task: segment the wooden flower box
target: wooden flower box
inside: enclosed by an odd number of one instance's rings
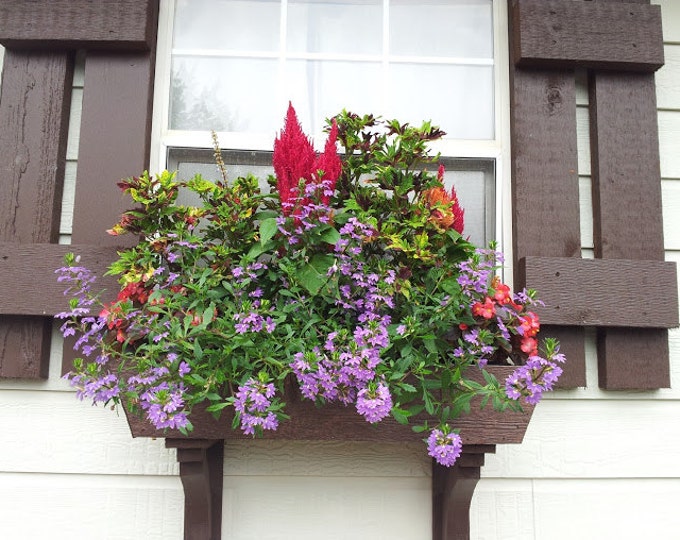
[[[232,414],[223,414],[218,421],[204,409],[196,408],[190,417],[195,429],[186,436],[175,430],[157,430],[146,420],[125,411],[133,437],[166,438],[166,447],[176,448],[185,495],[185,539],[216,540],[221,539],[221,519],[224,439],[247,439],[251,437],[231,428]],[[472,497],[486,453],[493,453],[497,444],[517,444],[522,442],[533,412],[534,406],[524,406],[523,412],[497,412],[489,405],[482,410],[473,400],[471,413],[454,420],[453,425],[460,429],[464,444],[463,453],[454,466],[447,468],[432,462],[432,484],[433,540],[469,539],[469,510]],[[311,402],[293,393],[286,401],[286,411],[290,419],[281,423],[276,432],[266,432],[263,438],[272,439],[322,441],[359,441],[382,442],[416,441],[422,439],[424,435],[413,432],[410,426],[401,425],[390,417],[375,425],[369,424],[358,414],[353,406],[331,405],[317,407]],[[486,369],[491,372],[502,382],[515,368],[508,366],[490,366]]]

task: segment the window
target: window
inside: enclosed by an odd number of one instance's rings
[[[153,168],[169,167],[184,172],[202,170],[214,177],[210,147],[209,129],[217,130],[228,164],[267,174],[274,137],[281,126],[288,102],[292,100],[305,131],[321,144],[324,120],[345,108],[360,114],[372,113],[417,124],[430,119],[448,134],[436,147],[447,169],[446,182],[455,184],[466,213],[466,231],[477,244],[496,238],[503,246],[501,208],[504,204],[503,173],[507,147],[503,142],[507,128],[507,81],[502,58],[506,17],[504,2],[491,0],[176,0],[162,3],[154,128],[158,151]]]

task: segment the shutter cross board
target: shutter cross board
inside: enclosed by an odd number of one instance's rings
[[[511,0],[512,83],[513,190],[515,263],[519,284],[537,288],[548,305],[538,311],[550,335],[555,324],[569,332],[589,325],[597,328],[599,385],[606,389],[652,389],[670,386],[667,328],[678,327],[677,269],[675,264],[664,261],[657,117],[653,71],[664,63],[659,6],[648,5],[648,1]],[[589,81],[595,260],[583,260],[573,256],[566,233],[554,235],[555,228],[578,226],[578,186],[565,198],[565,180],[571,187],[578,180],[567,175],[574,165],[573,157],[555,148],[561,138],[571,146],[576,140],[575,125],[569,125],[566,133],[553,133],[565,127],[549,118],[557,113],[551,103],[563,101],[548,98],[551,81],[559,80],[559,87],[573,84],[573,72],[564,72],[565,66],[590,69]],[[542,125],[527,121],[522,107],[545,117]],[[545,230],[545,210],[533,210],[527,199],[535,206],[550,208],[554,222]],[[564,351],[570,357],[565,374],[568,386],[573,386],[572,350]],[[568,114],[574,117],[573,95],[569,94]],[[548,245],[542,244],[532,224],[541,234]],[[577,355],[579,373],[583,356]]]
[[[5,47],[13,49],[84,49],[88,50],[149,51],[155,45],[156,25],[154,16],[155,2],[147,0],[55,0],[48,1],[27,0],[0,0],[0,41]]]
[[[519,67],[588,68],[655,72],[664,64],[660,6],[652,6],[617,2],[558,0],[520,0],[513,12],[513,22],[517,30],[517,38],[514,43],[515,62]]]

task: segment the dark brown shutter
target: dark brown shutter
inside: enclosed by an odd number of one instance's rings
[[[654,71],[664,64],[660,6],[650,6],[648,1],[510,0],[511,36],[511,111],[513,192],[514,254],[517,284],[539,289],[547,306],[540,311],[546,332],[561,339],[569,359],[562,386],[571,387],[585,385],[584,326],[597,328],[600,387],[611,389],[652,389],[670,386],[667,328],[678,326],[678,305],[675,263],[664,262],[660,173]],[[576,143],[574,71],[577,67],[589,69],[590,112],[595,260],[580,259],[579,206]]]
[[[67,306],[53,273],[68,250],[81,254],[83,262],[100,273],[115,257],[114,243],[104,231],[114,223],[126,204],[114,184],[121,178],[139,173],[147,166],[149,152],[154,56],[157,27],[158,0],[119,0],[115,2],[92,2],[88,0],[51,0],[24,2],[0,0],[0,43],[6,47],[0,102],[0,232],[0,347],[0,377],[23,378],[46,378],[53,315]],[[72,246],[57,245],[63,183],[74,56],[76,50],[86,50],[85,84],[72,239]]]

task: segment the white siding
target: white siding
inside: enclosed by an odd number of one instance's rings
[[[472,539],[519,540],[673,538],[680,529],[680,465],[675,455],[680,442],[680,330],[670,332],[672,388],[651,392],[605,392],[598,389],[594,340],[591,334],[587,357],[588,388],[556,393],[538,407],[522,446],[503,446],[487,459],[471,510]],[[41,539],[47,538],[148,539],[182,538],[183,499],[174,450],[165,449],[162,440],[132,440],[123,417],[76,402],[60,375],[59,337],[55,334],[49,380],[42,382],[0,381],[0,425],[4,430],[0,446],[0,538]],[[373,539],[426,540],[430,538],[430,467],[421,445],[391,445],[236,441],[225,447],[223,539]],[[680,260],[680,1],[662,1],[667,64],[657,75],[665,238],[668,260]],[[579,161],[584,255],[592,252],[592,212],[590,205],[587,93],[582,82],[578,89]],[[61,234],[63,243],[69,241],[83,83],[82,58],[75,76]]]

